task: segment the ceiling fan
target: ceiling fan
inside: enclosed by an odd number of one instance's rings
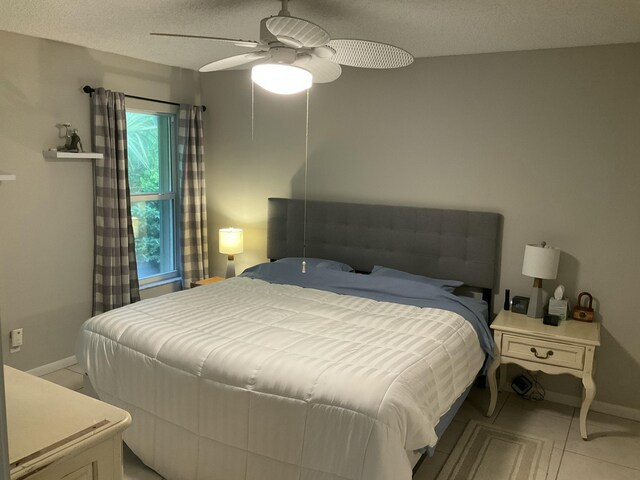
[[[292,16],[288,10],[288,0],[281,0],[281,11],[276,15],[262,19],[260,23],[260,41],[244,40],[206,36],[165,33],[150,33],[155,36],[176,37],[206,39],[230,43],[240,47],[251,48],[251,52],[229,57],[206,64],[198,70],[202,72],[211,72],[253,64],[252,73],[252,80],[269,91],[282,94],[296,93],[308,89],[312,83],[327,83],[336,80],[342,73],[341,65],[365,68],[384,69],[404,67],[412,63],[415,57],[401,48],[384,43],[366,40],[344,39],[331,39],[326,30],[310,21]]]

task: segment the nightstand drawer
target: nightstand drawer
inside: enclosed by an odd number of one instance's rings
[[[585,349],[581,346],[552,342],[521,336],[509,334],[503,334],[502,339],[501,354],[504,356],[527,360],[533,362],[559,366],[579,370],[583,370]]]

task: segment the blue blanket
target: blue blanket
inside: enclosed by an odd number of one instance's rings
[[[404,279],[373,276],[307,266],[307,272],[302,274],[301,265],[273,262],[261,264],[248,268],[240,276],[263,280],[270,283],[295,285],[306,288],[310,288],[366,298],[381,301],[442,309],[458,313],[470,323],[477,333],[481,346],[488,356],[483,368],[485,374],[493,354],[493,341],[491,333],[483,314],[483,308],[479,301],[468,297],[459,297],[438,287]]]

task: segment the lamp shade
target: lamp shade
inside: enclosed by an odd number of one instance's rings
[[[310,88],[312,84],[312,74],[307,70],[287,64],[261,64],[252,67],[252,81],[268,91],[278,94],[292,94],[304,91]]]
[[[544,245],[530,244],[526,245],[522,270],[522,274],[530,277],[544,279],[555,279],[557,275],[560,253],[559,249],[548,246]]]
[[[224,228],[219,230],[219,252],[223,254],[232,255],[238,254],[243,252],[243,230],[238,228]]]

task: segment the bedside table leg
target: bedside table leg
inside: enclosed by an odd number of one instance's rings
[[[586,422],[589,409],[596,393],[596,386],[591,374],[585,374],[582,379],[584,387],[584,396],[580,410],[580,431],[583,441],[588,439]]]
[[[595,349],[589,346],[586,350],[585,361],[585,366],[583,371],[582,382],[584,386],[584,392],[583,399],[580,410],[580,433],[583,440],[587,440],[588,438],[586,422],[589,409],[596,393],[596,388],[593,376],[594,359]]]
[[[491,417],[493,415],[497,402],[498,392],[496,378],[496,374],[497,370],[500,365],[500,354],[498,348],[494,345],[494,358],[488,370],[487,377],[489,385],[490,393],[490,402],[489,407],[486,414],[487,417]]]

